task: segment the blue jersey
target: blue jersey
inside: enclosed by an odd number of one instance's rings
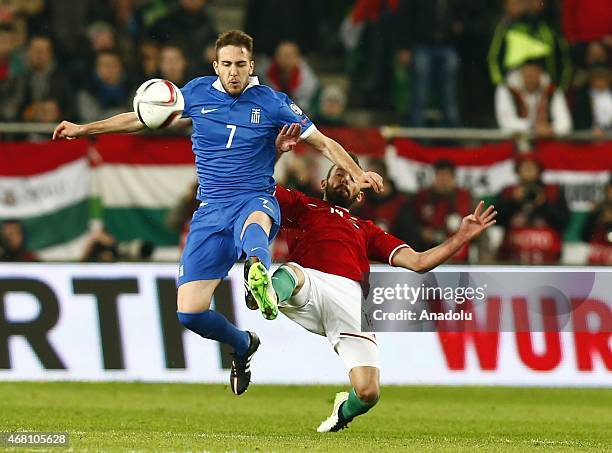
[[[194,79],[181,88],[185,101],[184,117],[191,117],[193,125],[192,143],[199,183],[198,198],[203,201],[226,200],[256,192],[273,191],[275,186],[273,175],[276,156],[275,139],[281,126],[299,122],[302,128],[302,138],[306,138],[316,129],[310,120],[288,96],[258,83],[257,77],[252,77],[248,86],[237,98],[228,94],[217,77],[206,76]]]

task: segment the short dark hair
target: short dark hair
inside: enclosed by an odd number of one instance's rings
[[[95,56],[96,60],[101,57],[106,56],[110,56],[116,58],[123,66],[123,60],[122,56],[117,50],[113,49],[106,49],[98,52]]]
[[[101,50],[96,53],[96,57],[101,56],[113,56],[118,58],[121,59],[122,57],[121,53],[116,49],[112,48],[108,49],[105,49]]]
[[[515,156],[515,172],[518,173],[522,165],[527,162],[533,162],[537,166],[540,173],[543,173],[544,169],[542,162],[532,153],[526,153],[526,154]]]
[[[38,40],[43,40],[48,42],[53,49],[54,47],[54,42],[51,36],[47,34],[41,33],[39,34],[35,34],[30,37],[28,41],[28,45],[31,45],[33,41]]]
[[[452,172],[454,174],[456,166],[455,165],[452,161],[445,159],[442,160],[437,160],[439,161],[435,162],[434,167],[435,171],[444,170],[448,170]]]
[[[533,66],[537,67],[543,71],[547,70],[546,69],[546,60],[543,58],[532,58],[524,61],[521,65],[521,67],[529,65],[529,66]]]
[[[3,225],[10,224],[17,224],[21,226],[23,226],[23,222],[20,220],[16,218],[6,218],[0,222],[0,225],[5,226]]]
[[[164,44],[160,47],[160,51],[163,51],[165,49],[174,49],[179,51],[184,58],[185,56],[185,52],[183,48],[179,43],[175,42],[168,42]]]
[[[356,163],[359,168],[362,168],[358,158],[357,155],[352,152],[349,151],[347,152],[354,162]],[[326,179],[329,179],[333,170],[338,166],[334,164],[335,165],[332,165],[328,171],[328,173]]]
[[[230,46],[245,47],[250,54],[252,59],[253,51],[253,38],[246,33],[240,30],[231,30],[221,34],[218,38],[215,43],[215,58],[218,58],[218,53],[220,49],[226,46]]]

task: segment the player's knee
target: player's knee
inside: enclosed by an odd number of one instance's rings
[[[369,403],[376,403],[380,396],[380,389],[377,383],[368,382],[355,386],[355,391],[359,399],[364,402]]]
[[[197,330],[198,321],[197,314],[193,313],[188,313],[178,312],[177,315],[179,322],[186,328],[193,331]]]
[[[305,281],[305,277],[303,272],[301,268],[290,263],[284,263],[281,267],[289,269],[294,277],[296,285],[296,288],[294,294],[298,292],[303,286]]]
[[[271,229],[272,224],[272,220],[270,216],[264,212],[260,211],[254,211],[248,216],[243,226],[241,233],[241,239],[243,238],[246,230],[249,225],[253,224],[257,224],[263,229],[266,234],[269,234]]]

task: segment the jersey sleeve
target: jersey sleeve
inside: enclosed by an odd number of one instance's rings
[[[409,247],[404,241],[384,231],[380,228],[370,221],[366,222],[367,228],[367,255],[370,260],[387,263],[392,266],[392,259],[394,254],[400,249],[404,247]]]
[[[316,127],[304,112],[284,93],[276,93],[280,101],[279,107],[276,115],[275,122],[278,127],[295,123],[301,124],[302,132],[300,137],[303,141],[305,139],[316,130]]]
[[[180,89],[184,99],[184,108],[183,112],[181,116],[183,118],[187,118],[191,117],[191,107],[192,103],[193,89],[196,83],[197,79],[193,79]]]
[[[296,227],[305,209],[303,201],[305,199],[305,195],[299,191],[288,189],[280,185],[277,185],[275,195],[279,203],[281,210],[282,226],[288,228],[292,228]]]

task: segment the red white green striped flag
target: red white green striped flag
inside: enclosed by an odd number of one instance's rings
[[[168,211],[187,191],[195,179],[193,159],[189,141],[184,138],[155,138],[139,136],[108,136],[91,143],[84,140],[35,143],[3,143],[0,155],[0,219],[14,218],[21,219],[26,227],[29,248],[37,252],[42,259],[80,259],[92,216],[101,217],[106,229],[120,241],[139,238],[152,241],[160,247],[170,247],[165,256],[177,256],[178,235],[166,226],[165,217]],[[102,162],[92,168],[87,157],[94,154],[102,158]],[[103,210],[92,210],[92,200],[98,200]]]

